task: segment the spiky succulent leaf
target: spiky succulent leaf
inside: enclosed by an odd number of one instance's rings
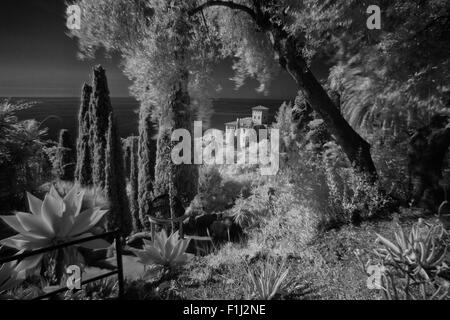
[[[21,280],[20,278],[19,280],[19,273],[16,269],[16,267],[15,263],[11,262],[12,263],[6,263],[2,265],[0,265],[0,294],[1,294],[14,288],[20,284]]]

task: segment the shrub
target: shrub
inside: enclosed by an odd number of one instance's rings
[[[272,258],[270,258],[260,265],[249,267],[247,272],[249,281],[248,288],[251,298],[259,300],[270,300],[288,294],[287,290],[288,284],[286,280],[290,270],[285,265],[285,260],[279,263]]]
[[[299,207],[290,210],[282,215],[277,215],[268,220],[261,229],[253,233],[253,237],[255,241],[260,243],[271,250],[272,252],[284,255],[293,255],[304,246],[310,242],[318,233],[318,223],[317,219],[318,215],[309,208]]]
[[[113,278],[106,278],[100,280],[89,283],[83,286],[81,290],[77,291],[67,291],[64,296],[64,300],[100,300],[115,299],[118,294],[118,281]]]
[[[388,199],[384,194],[379,182],[371,182],[369,178],[352,167],[348,163],[340,149],[334,142],[330,142],[325,145],[324,160],[323,158],[326,177],[326,182],[328,189],[328,197],[329,205],[333,207],[338,220],[345,222],[354,222],[361,219],[371,218],[383,212],[389,203]]]
[[[247,197],[250,195],[251,183],[251,179],[249,179],[237,176],[230,176],[221,167],[212,165],[210,166],[202,166],[200,171],[199,184],[199,193],[192,202],[192,209],[208,213],[221,212],[232,207],[234,203],[240,196]]]
[[[354,221],[358,219],[364,219],[371,218],[383,212],[389,203],[388,199],[384,194],[379,184],[370,182],[365,176],[357,172],[352,168],[342,168],[335,170],[327,166],[327,182],[330,193],[330,203],[339,211],[342,216],[343,221],[347,222]]]
[[[410,195],[410,183],[409,178],[407,152],[409,136],[392,134],[392,132],[384,130],[380,130],[372,134],[369,139],[372,146],[371,150],[373,160],[377,169],[379,180],[387,194],[406,203],[408,202]],[[449,179],[445,180],[443,181],[450,181]]]

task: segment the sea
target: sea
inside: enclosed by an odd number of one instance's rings
[[[28,109],[17,112],[18,118],[22,120],[29,119],[35,119],[42,123],[43,128],[48,128],[47,138],[56,140],[60,129],[67,129],[73,137],[76,137],[78,128],[78,113],[80,105],[80,98],[40,98],[28,98],[12,99],[12,101],[22,100],[35,102],[34,106]],[[281,104],[289,99],[284,100],[254,99],[217,99],[213,101],[213,112],[210,121],[210,128],[225,130],[224,124],[228,122],[234,121],[238,118],[251,117],[251,108],[261,105],[269,108],[269,123],[274,122],[276,114]],[[134,98],[111,98],[114,114],[117,122],[119,134],[123,138],[138,134],[138,114],[139,104]]]

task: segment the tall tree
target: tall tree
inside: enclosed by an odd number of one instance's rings
[[[131,156],[132,144],[134,140],[135,136],[131,136],[124,139],[122,139],[122,144],[124,160],[125,175],[128,177],[130,176],[131,164]]]
[[[151,114],[147,107],[141,107],[140,113],[139,130],[138,155],[138,198],[139,216],[142,226],[146,226],[146,215],[150,212],[152,197],[153,199],[153,182],[154,162],[155,152],[152,146],[153,127],[152,125]]]
[[[170,128],[166,128],[161,125],[159,131],[157,142],[156,159],[155,166],[154,193],[155,197],[170,193],[169,192],[169,188],[171,176],[170,174],[171,164],[171,156],[170,158],[172,144],[171,141],[171,132]]]
[[[89,108],[92,91],[92,87],[87,84],[83,84],[81,102],[78,118],[78,127],[79,125],[77,144],[77,162],[75,174],[75,179],[83,186],[88,186],[92,185],[92,168],[91,159],[90,130],[90,115]]]
[[[76,156],[74,144],[69,132],[67,129],[62,129],[59,135],[58,148],[56,158],[56,172],[57,176],[60,180],[67,181],[73,181],[76,163]]]
[[[138,178],[139,171],[138,154],[138,143],[139,141],[138,137],[132,136],[134,137],[130,137],[129,145],[130,155],[130,173],[129,177],[130,191],[129,202],[130,200],[130,209],[133,221],[133,230],[136,232],[142,230],[142,225],[139,213],[138,192],[138,185],[139,187]]]
[[[93,183],[96,187],[105,188],[105,153],[107,141],[106,138],[109,124],[108,119],[112,111],[111,101],[110,101],[108,85],[105,70],[100,66],[96,66],[93,71],[93,78],[92,91],[90,103],[90,118],[91,116],[90,136],[92,147],[92,156],[93,162],[92,171]]]
[[[129,208],[129,203],[126,191],[126,181],[124,171],[122,146],[120,138],[117,134],[116,126],[114,120],[112,111],[108,118],[108,126],[106,138],[106,145],[105,160],[104,175],[105,177],[104,188],[106,196],[110,204],[110,210],[107,216],[107,226],[109,230],[120,228],[123,235],[128,235],[132,230],[132,219]]]

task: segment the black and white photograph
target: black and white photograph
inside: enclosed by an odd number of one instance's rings
[[[145,309],[164,300],[168,318],[275,318],[281,305],[290,307],[295,301],[329,301],[450,300],[450,0],[5,0],[0,1],[0,303],[5,306],[21,301],[102,301],[146,300]]]

